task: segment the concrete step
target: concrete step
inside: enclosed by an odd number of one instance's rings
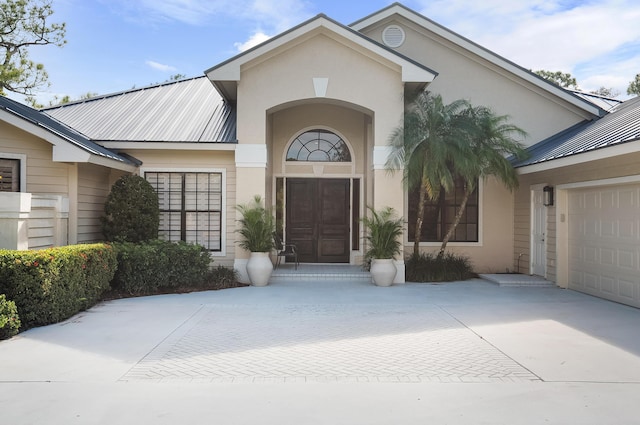
[[[518,274],[480,274],[479,277],[490,282],[495,283],[502,287],[554,287],[556,286],[554,282],[547,280],[542,277],[534,275]]]
[[[371,276],[369,272],[365,270],[360,266],[328,264],[313,264],[301,263],[296,270],[293,264],[283,264],[273,271],[270,282],[301,280],[326,280],[337,281],[360,280],[370,280]]]

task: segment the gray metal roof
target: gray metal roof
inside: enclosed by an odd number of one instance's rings
[[[204,76],[137,89],[130,90],[63,105],[45,110],[50,115],[81,132],[94,141],[201,142],[216,142],[227,143],[236,142],[236,111],[235,106],[223,100],[208,79]]]
[[[605,116],[596,120],[579,124],[538,143],[528,149],[530,156],[527,160],[515,163],[516,168],[549,161],[622,144],[634,141],[640,141],[640,97],[635,97],[616,106]]]
[[[607,97],[591,93],[588,93],[577,90],[567,90],[578,96],[594,104],[604,110],[608,111],[615,107],[624,101]]]
[[[95,143],[85,136],[55,119],[43,112],[39,111],[0,95],[0,109],[5,111],[43,129],[84,150],[91,154],[123,163],[134,165],[135,161],[123,156],[117,154]]]

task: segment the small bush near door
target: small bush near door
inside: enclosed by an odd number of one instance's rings
[[[406,261],[406,281],[411,282],[443,282],[450,281],[465,280],[476,277],[470,261],[467,257],[449,253],[439,256],[434,253],[422,253],[417,255],[413,255]]]

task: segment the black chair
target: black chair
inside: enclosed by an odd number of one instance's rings
[[[297,249],[295,244],[284,244],[277,232],[274,232],[273,235],[274,243],[277,253],[277,258],[275,268],[276,268],[280,265],[281,257],[285,257],[285,259],[293,259],[295,263],[295,270],[297,270],[299,262],[298,261]]]

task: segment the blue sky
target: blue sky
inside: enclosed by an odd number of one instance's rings
[[[190,77],[203,75],[203,71],[233,56],[243,49],[288,29],[319,13],[323,13],[344,24],[349,24],[389,5],[393,1],[373,0],[362,1],[328,0],[53,0],[53,21],[66,22],[68,43],[62,48],[51,46],[33,48],[30,52],[32,59],[42,62],[49,73],[51,86],[36,93],[39,102],[46,102],[54,96],[70,95],[74,99],[87,92],[105,94],[161,82],[178,73]],[[636,0],[482,0],[407,0],[402,3],[433,20],[526,68],[556,70],[572,73],[586,92],[602,86],[612,87],[621,93],[620,98],[626,98],[626,87],[640,70],[640,3]]]

